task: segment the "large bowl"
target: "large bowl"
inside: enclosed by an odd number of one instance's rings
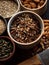
[[[35,8],[31,9],[26,7],[22,4],[21,0],[19,0],[21,6],[21,10],[27,10],[32,11],[40,15],[43,15],[47,9],[47,0],[45,0],[44,4],[40,7],[39,8]]]
[[[33,12],[29,11],[23,11],[19,12],[13,15],[13,18],[12,16],[8,23],[7,30],[9,36],[17,45],[18,43],[18,46],[25,49],[26,47],[26,49],[31,48],[35,45],[39,43],[39,41],[43,34],[44,30],[44,23],[41,17],[37,14]],[[39,21],[41,29],[41,33],[38,38],[34,41],[30,43],[24,43],[18,42],[11,36],[10,29],[11,25],[15,18],[16,17],[20,15],[20,17],[22,13],[23,15],[25,13],[30,13],[32,15]]]

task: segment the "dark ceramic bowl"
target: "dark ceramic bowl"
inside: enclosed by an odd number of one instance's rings
[[[0,36],[0,39],[4,39],[9,41],[12,45],[13,46],[13,50],[12,51],[8,57],[0,58],[0,61],[6,61],[10,59],[13,55],[15,51],[15,45],[11,39],[9,37],[5,36]]]

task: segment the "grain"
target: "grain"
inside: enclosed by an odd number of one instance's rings
[[[17,4],[12,0],[7,0],[9,1],[5,0],[0,0],[0,15],[1,15],[6,18],[11,17],[17,10]]]
[[[6,25],[3,20],[0,19],[0,35],[5,31],[6,27]]]

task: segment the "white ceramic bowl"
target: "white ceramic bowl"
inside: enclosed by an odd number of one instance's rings
[[[18,46],[25,49],[26,47],[26,49],[29,48],[30,48],[39,43],[39,41],[43,34],[44,30],[44,23],[42,19],[39,15],[34,12],[30,11],[23,11],[19,12],[13,15],[9,21],[8,23],[7,30],[9,36],[17,45],[18,43]],[[38,38],[34,41],[30,43],[22,43],[15,40],[11,35],[10,31],[10,27],[12,23],[15,18],[16,17],[20,15],[20,17],[22,13],[23,14],[24,13],[29,13],[35,17],[36,17],[36,18],[39,22],[41,29],[41,33]]]

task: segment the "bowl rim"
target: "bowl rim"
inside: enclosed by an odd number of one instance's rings
[[[42,36],[44,32],[44,23],[42,19],[39,15],[34,12],[30,11],[23,11],[19,12],[13,15],[13,18],[12,16],[8,23],[7,27],[7,31],[10,38],[16,43],[22,45],[30,45],[36,43]],[[18,14],[25,13],[25,12],[34,14],[35,15],[41,20],[42,24],[42,29],[41,33],[38,38],[34,41],[29,43],[22,43],[15,40],[12,36],[10,32],[10,25],[14,17],[18,15]]]
[[[5,58],[0,59],[0,61],[6,61],[11,58],[14,54],[15,50],[15,45],[13,41],[7,36],[0,36],[0,40],[1,38],[5,38],[9,40],[10,40],[13,45],[13,52],[9,54],[11,55]]]
[[[20,3],[22,7],[28,10],[37,10],[41,9],[47,4],[47,0],[45,0],[44,4],[40,7],[38,8],[33,8],[33,9],[25,7],[22,3],[21,0],[19,0]]]

